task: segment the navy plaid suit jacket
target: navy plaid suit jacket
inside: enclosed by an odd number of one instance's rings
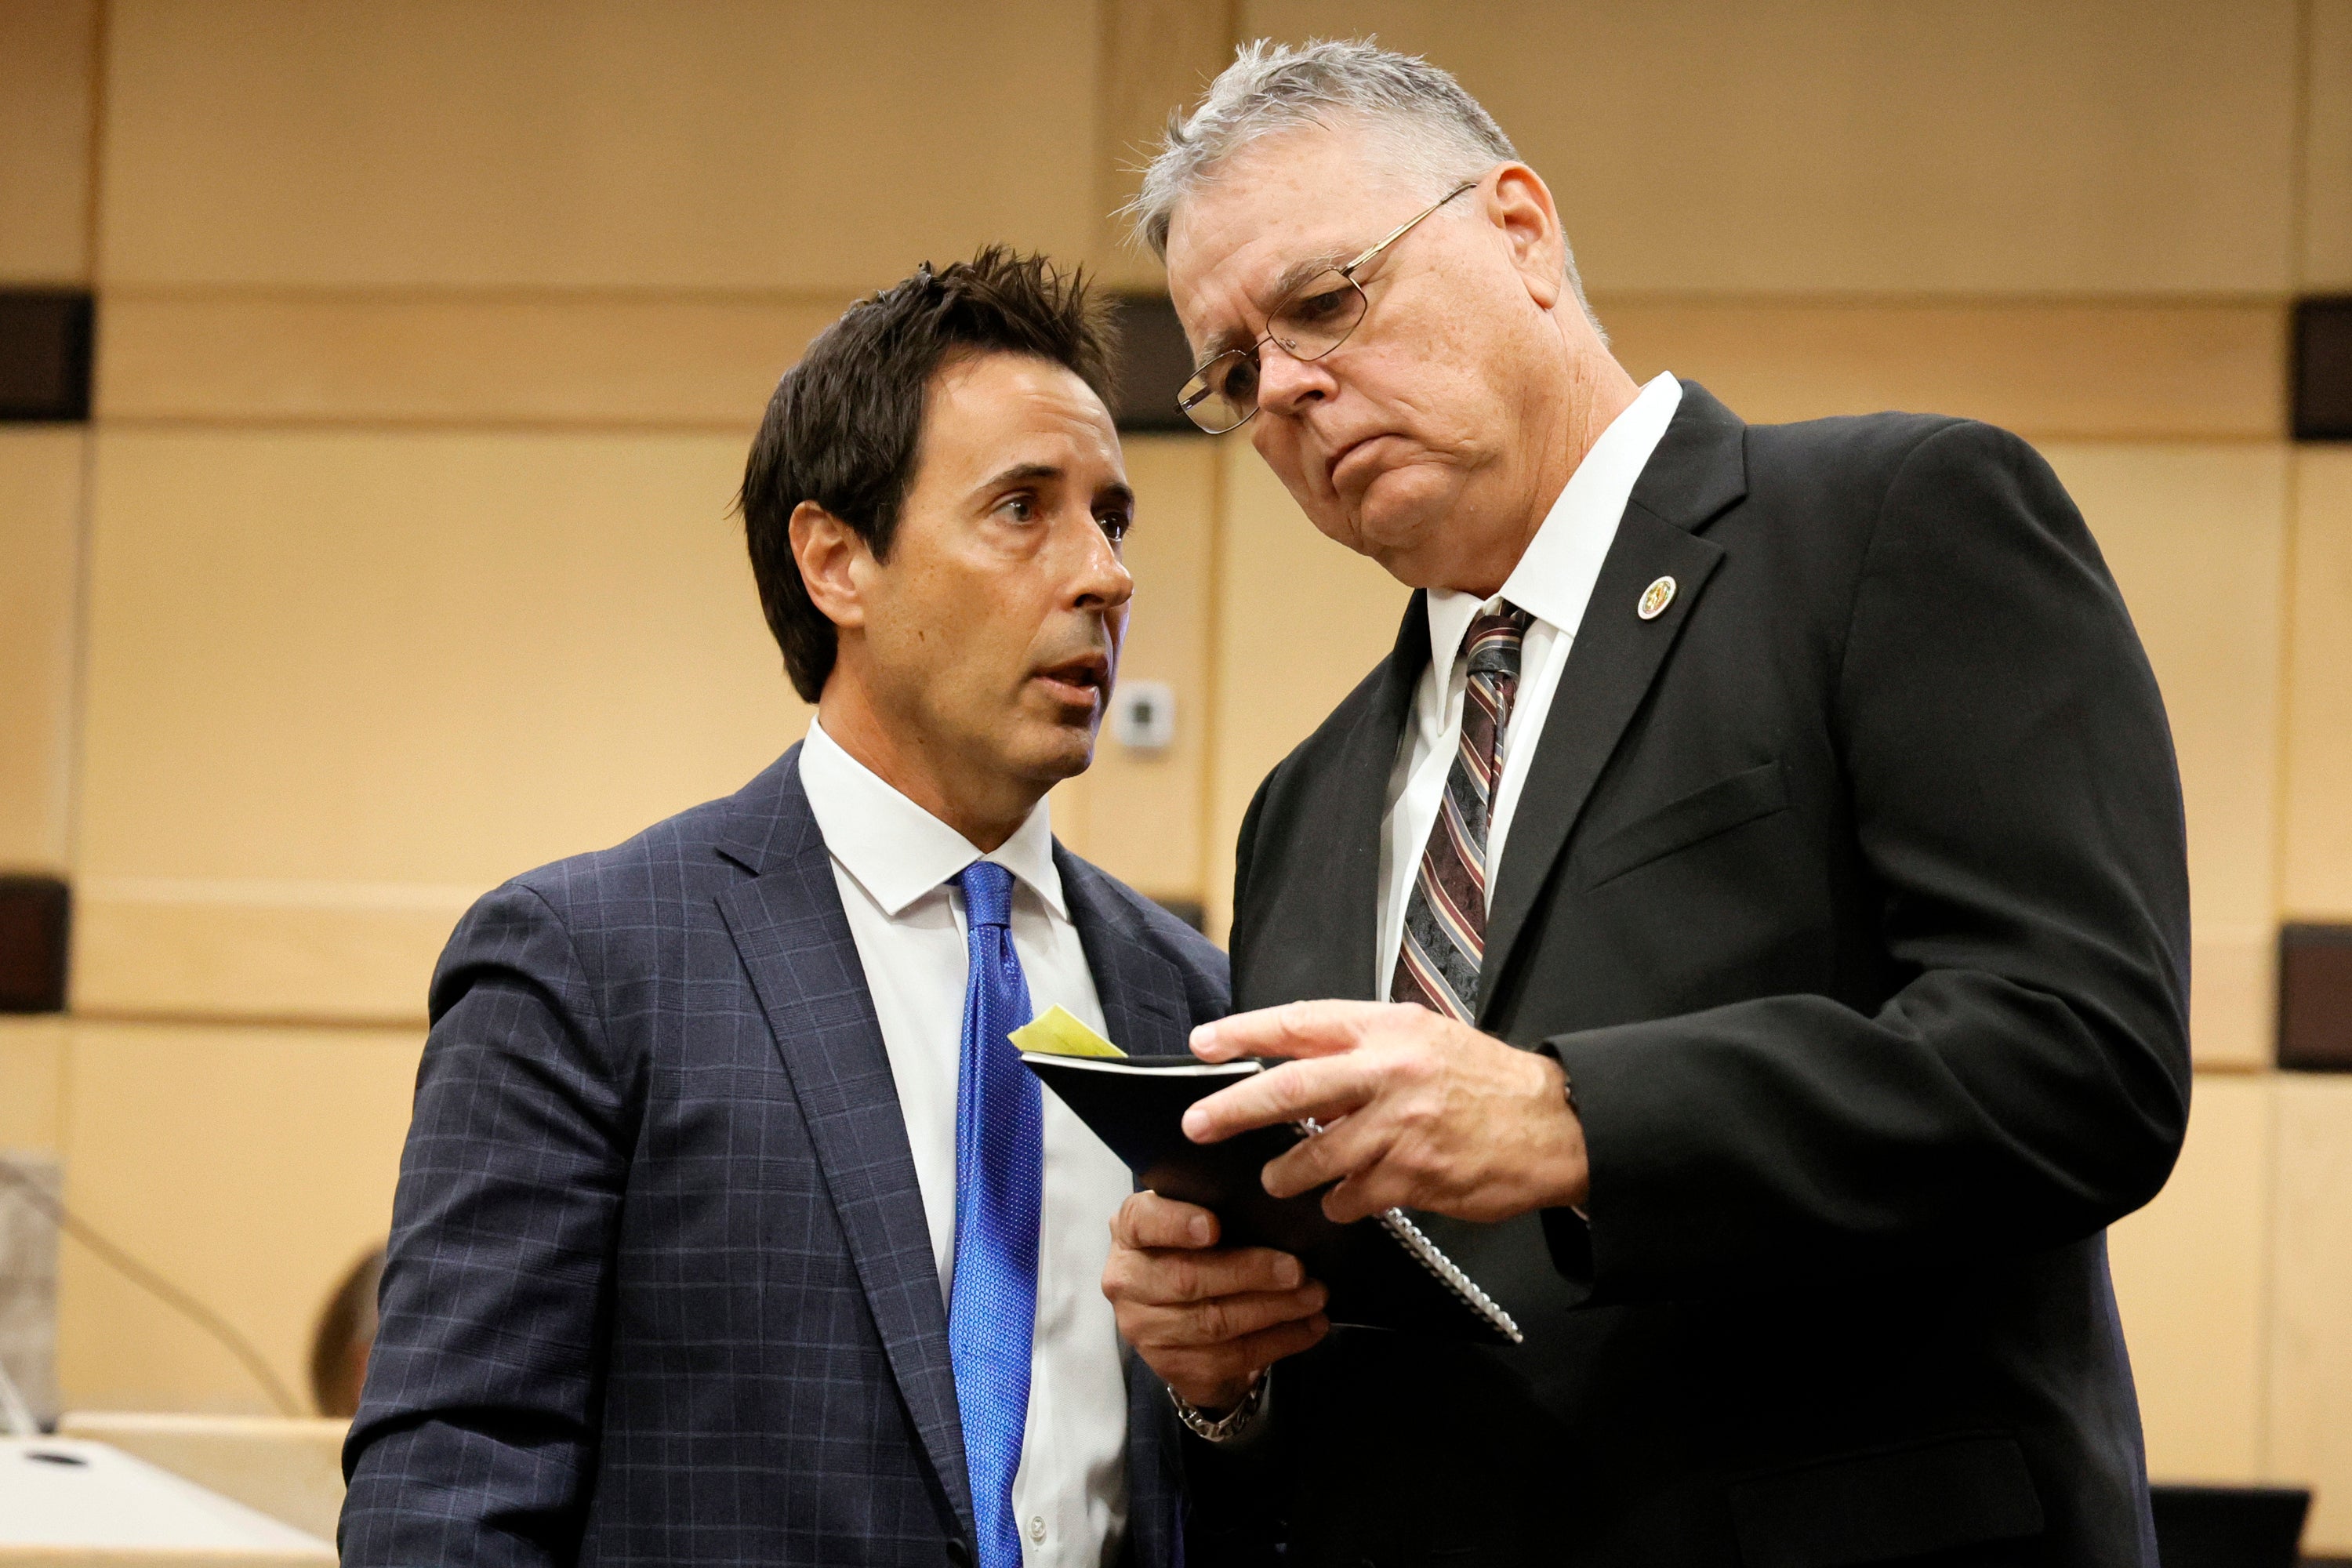
[[[433,978],[432,1025],[399,1180],[375,1350],[344,1458],[350,1487],[340,1533],[344,1563],[969,1564],[973,1524],[940,1284],[888,1061],[828,857],[799,781],[796,746],[734,796],[687,811],[619,847],[532,871],[485,897],[459,924]],[[1230,996],[1224,955],[1159,908],[1057,846],[1056,861],[1112,1035],[1132,1051],[1181,1052],[1191,1025],[1223,1014]],[[1181,1568],[1178,1432],[1157,1382],[1130,1356],[1130,1568]]]

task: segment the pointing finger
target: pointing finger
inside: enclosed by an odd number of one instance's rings
[[[1374,1070],[1358,1058],[1344,1057],[1286,1063],[1207,1096],[1188,1109],[1181,1122],[1186,1135],[1197,1142],[1214,1142],[1254,1128],[1295,1122],[1304,1119],[1334,1120],[1361,1106],[1370,1096],[1374,1084]]]
[[[1391,1005],[1325,999],[1297,1002],[1234,1016],[1195,1027],[1190,1039],[1193,1052],[1209,1061],[1225,1061],[1246,1056],[1294,1058],[1328,1055],[1353,1048],[1364,1032],[1388,1012]]]

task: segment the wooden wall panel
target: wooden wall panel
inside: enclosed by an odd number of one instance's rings
[[[91,151],[99,5],[96,0],[0,0],[0,281],[42,283],[79,283],[89,278]]]
[[[1265,774],[1337,705],[1391,648],[1409,592],[1378,566],[1318,532],[1245,440],[1236,436],[1218,442],[1224,472],[1225,513],[1219,545],[1219,634],[1214,654],[1218,700],[1210,777],[1210,867],[1206,893],[1211,934],[1221,942],[1231,922],[1234,839],[1250,800]]]
[[[537,286],[857,291],[998,239],[1077,258],[1095,241],[1096,10],[1073,0],[999,0],[952,7],[889,0],[846,7],[719,0],[690,6],[457,0],[386,6],[358,0],[123,0],[110,12],[101,271],[109,284]]]
[[[421,1036],[410,1031],[257,1029],[77,1023],[72,1028],[72,1100],[64,1141],[68,1199],[101,1233],[221,1315],[253,1342],[280,1378],[308,1404],[307,1356],[317,1314],[351,1265],[388,1234],[392,1192],[409,1115]],[[76,1247],[62,1255],[58,1373],[67,1407],[268,1413],[266,1396],[232,1357],[188,1322]]]
[[[98,383],[100,416],[108,420],[704,428],[748,432],[779,374],[846,302],[837,297],[707,299],[539,294],[278,293],[110,290]],[[1642,378],[1666,368],[1703,382],[1748,418],[1762,423],[1897,407],[1966,414],[2040,437],[2075,439],[2275,439],[2285,430],[2284,308],[2272,302],[1689,300],[1602,295],[1596,301],[1622,358]],[[1137,280],[1159,286],[1156,264]]]
[[[1232,0],[1100,0],[1103,57],[1096,163],[1101,237],[1097,253],[1102,276],[1118,287],[1157,290],[1162,284],[1160,269],[1147,247],[1129,243],[1129,225],[1116,215],[1140,187],[1139,173],[1164,132],[1171,110],[1192,100],[1233,57],[1238,5]]]
[[[2283,893],[2285,911],[2291,918],[2352,921],[2352,448],[2305,447],[2295,457],[2297,506],[2290,593],[2290,653],[2287,677],[2286,778]]]
[[[218,294],[111,290],[107,294],[98,379],[99,416],[109,421],[530,426],[704,427],[749,437],[779,376],[848,303],[845,296],[806,300],[654,298],[536,294]]]
[[[1385,46],[1428,53],[1479,96],[1556,191],[1587,280],[1601,289],[2279,292],[2291,279],[2296,17],[2294,0],[2215,6],[2198,0],[2095,0],[2058,6],[2021,0],[1944,0],[1904,5],[1790,0],[1739,7],[1700,0],[1639,5],[1531,0],[1466,7],[1431,0],[1254,0],[1243,9],[1245,36],[1378,35]]]
[[[58,1017],[0,1017],[0,1152],[28,1151],[54,1154],[61,1138],[65,1080],[66,1022]]]
[[[2280,1480],[2312,1486],[2317,1495],[2304,1542],[2307,1554],[2352,1554],[2352,1077],[2288,1074],[2278,1079],[2277,1213],[2270,1250],[2274,1305],[2271,1336],[2269,1457],[2272,1474]]]
[[[2278,304],[2225,301],[1916,300],[1796,300],[1764,297],[1705,300],[1599,295],[1593,300],[1621,360],[1642,380],[1665,369],[1701,382],[1750,422],[1769,423],[1890,409],[1937,412],[1979,418],[2038,439],[2278,439],[2285,432],[2285,312]]]
[[[2352,0],[2307,0],[2308,79],[2303,153],[2301,286],[2307,291],[2352,290]]]
[[[63,870],[68,853],[68,773],[74,722],[75,637],[86,434],[73,426],[0,426],[0,869]]]
[[[84,879],[76,889],[72,1007],[78,1016],[415,1025],[425,1019],[428,981],[442,948],[464,911],[487,886],[279,879],[100,877]]]
[[[424,972],[412,964],[464,896],[542,861],[617,841],[656,819],[739,786],[796,737],[805,720],[761,618],[730,502],[744,446],[734,437],[121,432],[100,437],[79,873],[91,891],[92,939],[76,963],[78,1006],[273,1016],[286,1012],[286,991],[341,971],[353,1002],[326,1016],[379,1017],[378,998],[420,995]],[[259,934],[248,956],[276,979],[243,1005],[199,986],[174,1006],[157,990],[173,975],[221,978],[219,944],[236,926]],[[367,953],[385,954],[390,969],[361,970]]]
[[[1185,437],[1129,437],[1123,442],[1129,478],[1139,497],[1138,520],[1124,555],[1137,584],[1120,679],[1165,681],[1176,691],[1177,739],[1165,752],[1130,752],[1104,728],[1090,772],[1057,789],[1053,808],[1056,832],[1069,847],[1154,897],[1199,900],[1203,892],[1203,781],[1212,728],[1210,670],[1218,474],[1216,445]]]
[[[2251,1482],[2263,1477],[2267,1234],[2260,1217],[2268,1211],[2272,1173],[2272,1079],[2202,1075],[2196,1081],[2189,1137],[2170,1181],[2153,1204],[2116,1224],[2110,1232],[2111,1268],[2138,1394],[2151,1478],[2163,1481]]]
[[[2195,933],[2192,1040],[2200,1065],[2260,1066],[2271,1055],[2273,952],[2277,899],[2275,859],[2279,695],[2284,651],[2284,588],[2289,454],[2282,447],[2053,446],[2045,452],[2089,522],[2123,591],[2164,693],[2186,797]]]

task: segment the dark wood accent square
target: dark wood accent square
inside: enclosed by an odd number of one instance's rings
[[[2312,1493],[2303,1488],[2154,1484],[2150,1489],[2151,1512],[2163,1568],[2296,1568],[2300,1542]]]
[[[2352,440],[2352,296],[2303,299],[2295,305],[2293,331],[2293,428],[2295,438],[2305,440]]]
[[[87,421],[90,411],[94,304],[88,291],[49,289],[0,289],[0,422]]]
[[[0,876],[0,1013],[52,1013],[65,1010],[70,900],[67,883],[47,876]]]
[[[2352,1071],[2352,924],[2288,924],[2282,929],[2280,952],[2279,1065],[2294,1069]]]
[[[1202,902],[1196,900],[1178,898],[1156,898],[1152,900],[1164,910],[1197,931],[1205,932],[1206,910]]]
[[[1165,295],[1116,295],[1111,301],[1119,341],[1111,411],[1120,431],[1129,433],[1202,434],[1176,405],[1178,391],[1193,370],[1192,353],[1172,305]]]

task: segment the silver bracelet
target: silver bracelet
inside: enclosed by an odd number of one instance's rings
[[[1167,1390],[1178,1417],[1189,1431],[1213,1444],[1233,1440],[1253,1424],[1264,1407],[1269,1378],[1265,1370],[1260,1370],[1244,1398],[1226,1415],[1213,1418],[1171,1388]]]

